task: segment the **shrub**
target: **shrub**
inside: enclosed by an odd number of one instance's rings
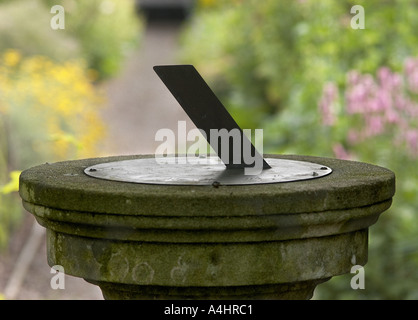
[[[417,144],[417,95],[416,91],[418,44],[418,3],[412,0],[366,1],[350,1],[314,0],[284,1],[267,0],[263,1],[202,1],[182,39],[184,45],[183,62],[196,65],[243,128],[264,128],[264,151],[276,153],[294,153],[355,159],[388,167],[397,175],[397,189],[392,208],[381,217],[376,225],[371,228],[369,254],[370,260],[366,267],[366,290],[351,291],[349,275],[333,279],[318,287],[318,296],[328,298],[365,298],[412,299],[418,296],[415,271],[418,266],[417,219],[414,213],[418,211],[416,158]],[[355,5],[363,5],[365,12],[365,29],[353,30],[350,23],[353,16],[349,10]]]
[[[105,128],[98,114],[102,101],[101,96],[92,84],[84,63],[80,61],[68,61],[62,64],[58,64],[43,56],[35,56],[25,59],[17,50],[8,50],[0,58],[0,198],[0,245],[4,245],[7,232],[20,215],[21,207],[12,191],[16,191],[16,170],[21,170],[40,163],[98,155],[98,141],[103,137]],[[10,174],[12,179],[8,183]]]
[[[60,62],[73,58],[82,58],[86,60],[89,67],[97,71],[100,78],[105,78],[115,74],[127,52],[140,42],[141,20],[135,13],[133,0],[92,0],[86,1],[64,0],[59,3],[64,8],[65,24],[65,30],[53,30],[50,25],[50,21],[54,15],[51,11],[52,6],[58,2],[51,0],[15,0],[0,2],[0,52],[10,48],[18,49],[24,56],[35,55],[43,55]]]

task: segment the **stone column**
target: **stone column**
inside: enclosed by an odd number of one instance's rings
[[[20,193],[25,208],[34,215],[39,223],[47,229],[48,262],[50,266],[63,265],[66,274],[82,278],[101,287],[105,299],[310,299],[317,285],[335,276],[350,272],[353,263],[363,265],[367,262],[368,240],[368,228],[377,221],[379,215],[390,207],[395,190],[395,176],[390,170],[365,163],[307,156],[278,156],[268,155],[272,157],[320,163],[333,169],[332,174],[318,179],[285,183],[238,186],[180,186],[125,183],[92,178],[84,174],[84,168],[100,163],[139,158],[148,156],[128,156],[88,159],[41,165],[24,171],[20,179]]]

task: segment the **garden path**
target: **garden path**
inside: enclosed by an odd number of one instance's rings
[[[101,156],[154,153],[157,146],[160,142],[156,142],[154,138],[157,130],[162,128],[177,129],[177,121],[186,119],[188,130],[195,127],[152,69],[153,65],[177,63],[178,39],[181,29],[181,25],[172,23],[160,22],[147,25],[140,47],[128,57],[119,75],[102,85],[107,98],[107,106],[103,110],[102,116],[107,126],[107,135],[103,143],[103,148]],[[46,261],[46,244],[44,238],[39,246],[21,285],[20,289],[13,298],[18,300],[61,299],[104,299],[99,288],[86,282],[82,279],[70,276],[65,276],[65,290],[52,290],[50,284],[53,275]],[[10,243],[10,249],[2,258],[0,262],[0,293],[4,292],[24,243],[31,229],[34,219],[30,216],[21,228],[13,236]]]

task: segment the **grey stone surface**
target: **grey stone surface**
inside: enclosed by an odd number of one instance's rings
[[[395,190],[395,177],[391,171],[374,165],[350,161],[302,156],[268,156],[321,163],[333,169],[332,174],[313,180],[261,185],[231,186],[183,186],[139,184],[110,181],[89,177],[82,171],[87,167],[98,163],[145,157],[141,156],[127,156],[89,159],[41,165],[22,172],[20,180],[20,193],[24,205],[48,231],[48,263],[63,265],[67,273],[87,280],[100,286],[106,298],[174,298],[257,298],[302,299],[310,298],[316,285],[336,275],[350,272],[353,262],[363,265],[367,262],[368,228],[377,221],[380,214],[390,207]]]
[[[23,200],[31,203],[53,208],[85,212],[105,213],[129,215],[188,216],[236,216],[305,213],[353,208],[371,205],[391,199],[395,191],[395,178],[393,172],[385,168],[358,162],[306,156],[287,156],[267,155],[273,157],[322,163],[332,168],[334,172],[328,176],[308,181],[246,186],[223,186],[216,188],[209,186],[170,186],[126,183],[93,179],[82,172],[86,167],[100,163],[145,157],[147,156],[127,156],[99,158],[62,162],[38,166],[23,172],[20,179],[20,194]]]

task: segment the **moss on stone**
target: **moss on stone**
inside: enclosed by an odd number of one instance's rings
[[[240,298],[310,298],[315,286],[333,276],[349,272],[354,262],[363,266],[367,261],[368,227],[377,221],[380,214],[390,207],[395,190],[395,176],[390,170],[364,163],[306,156],[269,156],[280,158],[321,163],[333,169],[332,174],[321,178],[303,181],[260,185],[230,186],[182,186],[139,184],[95,179],[84,174],[84,169],[94,164],[145,157],[140,155],[79,160],[42,165],[24,171],[20,178],[20,193],[25,208],[33,214],[39,223],[47,228],[48,264],[61,264],[67,274],[84,278],[101,286],[107,298]]]
[[[224,215],[235,216],[281,214],[286,214],[344,209],[369,205],[391,199],[395,191],[395,175],[389,170],[373,165],[351,161],[305,156],[268,156],[272,157],[321,163],[334,169],[332,174],[318,179],[284,183],[238,186],[220,186],[216,188],[209,186],[185,186],[138,184],[103,180],[89,177],[83,171],[86,167],[100,163],[140,158],[145,156],[121,156],[80,160],[41,165],[24,171],[20,178],[20,194],[23,200],[34,204],[67,210],[115,214],[135,215],[182,216],[220,216]]]

